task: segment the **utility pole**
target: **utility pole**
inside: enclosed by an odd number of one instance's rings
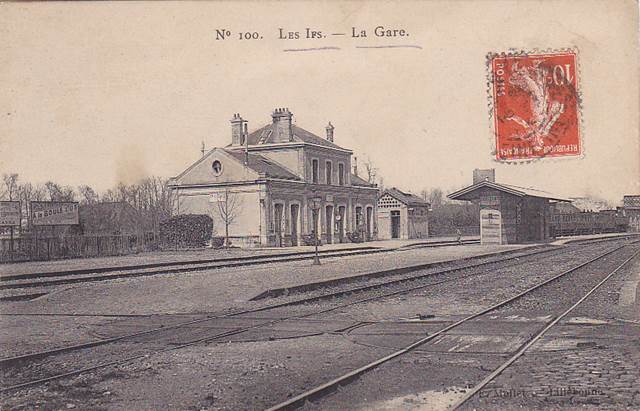
[[[245,149],[245,157],[244,162],[245,166],[248,166],[249,158],[249,153],[248,148],[249,144],[248,139],[248,129],[247,122],[243,122],[243,137]]]

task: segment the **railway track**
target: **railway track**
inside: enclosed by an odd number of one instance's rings
[[[543,288],[562,280],[584,268],[600,261],[614,254],[625,250],[630,244],[623,244],[616,247],[532,286],[521,292],[480,311],[454,322],[427,336],[411,343],[385,356],[308,390],[283,402],[270,407],[268,411],[300,409],[307,401],[318,400],[331,393],[335,392],[339,387],[347,384],[357,379],[364,374],[390,361],[406,354],[430,342],[452,330],[485,315],[504,308],[530,295]],[[617,272],[640,253],[640,249],[636,246],[627,258],[625,254],[623,261],[592,287],[567,309],[556,315],[547,323],[543,329],[529,338],[515,354],[511,356],[501,365],[487,376],[454,405],[451,409],[458,409],[518,359],[549,330],[578,306]],[[634,246],[639,241],[633,241]]]
[[[293,252],[291,253],[280,253],[273,255],[265,255],[230,258],[167,262],[159,263],[71,270],[21,274],[7,275],[0,276],[0,290],[18,289],[53,286],[120,279],[200,271],[247,266],[297,261],[310,260],[314,258],[314,252]],[[319,251],[320,256],[324,258],[344,257],[392,252],[409,248],[397,248],[358,247],[353,249],[345,250],[323,250]],[[460,245],[455,241],[441,241],[414,245],[411,249],[420,248],[427,248]],[[0,299],[7,301],[25,299],[18,296],[5,296]],[[465,240],[462,245],[478,244],[480,240]],[[33,298],[37,297],[34,293]]]
[[[521,264],[523,258],[528,258],[551,252],[562,252],[562,250],[545,248],[541,250],[526,251],[494,259],[442,269],[436,271],[423,274],[405,276],[399,279],[378,282],[374,284],[344,288],[306,297],[265,305],[255,308],[223,313],[214,313],[205,317],[168,326],[163,325],[154,329],[133,333],[112,338],[35,353],[6,358],[0,358],[0,367],[15,364],[27,360],[47,357],[53,355],[85,348],[108,344],[126,339],[193,325],[219,318],[236,316],[287,307],[315,303],[325,300],[330,300],[344,296],[357,295],[369,291],[387,288],[428,278],[435,278],[461,271],[508,262],[515,264]],[[384,270],[382,273],[390,275],[390,271],[395,271],[400,274],[418,271],[431,265],[420,265],[401,267],[394,270]],[[479,274],[469,274],[471,275],[458,276],[452,279],[439,279],[426,285],[432,286],[458,279],[466,278]],[[384,296],[390,296],[407,291],[403,290],[385,294]],[[86,316],[82,314],[67,314],[67,316]],[[416,290],[424,287],[419,286],[410,288]],[[382,298],[375,296],[371,299]],[[367,300],[359,300],[359,302],[369,301]],[[119,317],[115,313],[112,317]],[[139,314],[131,317],[140,317]]]
[[[553,327],[573,311],[622,268],[640,253],[640,249],[634,252],[631,256],[627,258],[594,286],[586,293],[568,308],[548,322],[543,329],[533,336],[514,354],[472,388],[460,399],[452,405],[451,409],[456,410],[460,408],[498,376],[521,357]]]
[[[369,297],[359,298],[319,310],[315,309],[308,313],[288,315],[280,318],[260,321],[248,327],[240,327],[212,335],[209,334],[172,347],[144,349],[139,353],[125,353],[125,357],[114,360],[48,376],[3,386],[0,390],[3,394],[9,391],[41,384],[59,379],[76,375],[86,372],[129,362],[146,356],[183,348],[197,344],[219,340],[257,328],[271,325],[294,318],[303,318],[328,312],[352,305],[374,300],[387,298],[396,295],[413,291],[463,278],[485,274],[491,272],[490,268],[479,273],[449,278],[441,278],[428,284],[421,284],[401,289],[395,289]],[[243,310],[216,316],[211,316],[204,318],[120,336],[109,339],[59,348],[0,360],[0,366],[6,375],[3,381],[12,380],[11,372],[26,367],[34,368],[38,361],[48,357],[70,353],[77,353],[117,342],[122,343],[128,340],[151,337],[156,343],[162,340],[162,334],[196,324],[201,324],[217,318],[237,316],[289,306],[306,304],[326,299],[334,299],[338,296],[357,296],[373,289],[366,287],[359,287],[341,291],[340,295],[334,292],[321,296],[316,296],[272,304],[248,310]],[[447,272],[468,270],[503,262],[514,260],[516,264],[523,264],[522,259],[528,257],[520,255],[476,265],[461,267]],[[442,273],[437,272],[404,280],[406,281],[417,281],[421,279],[430,278]],[[376,289],[397,287],[400,283],[394,281],[393,284],[378,284]],[[536,253],[530,253],[529,257],[534,257],[542,253],[539,249]],[[579,250],[574,248],[566,248],[567,252]]]

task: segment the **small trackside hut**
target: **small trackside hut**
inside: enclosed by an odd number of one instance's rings
[[[401,191],[394,187],[383,192],[379,198],[377,203],[378,213],[378,239],[404,239],[427,238],[429,226],[428,219],[430,204],[421,198],[413,194]]]
[[[551,225],[551,214],[550,205],[556,202],[570,202],[570,200],[551,195],[543,191],[495,182],[495,174],[491,173],[487,174],[485,170],[476,170],[474,174],[474,184],[450,194],[447,197],[454,200],[470,201],[479,205],[480,211],[481,244],[516,244],[521,243],[544,242],[552,240]],[[475,178],[481,174],[485,179]]]

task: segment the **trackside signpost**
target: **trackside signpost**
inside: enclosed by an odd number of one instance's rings
[[[20,226],[21,216],[21,203],[18,201],[0,201],[0,226],[7,227],[13,227]]]
[[[31,201],[31,224],[35,227],[49,226],[51,231],[51,235],[54,235],[54,226],[66,226],[79,224],[79,202],[35,201]],[[47,240],[47,250],[48,258],[50,258],[50,237]],[[37,248],[37,236],[36,234],[36,250]]]
[[[481,243],[482,245],[489,244],[494,244],[498,245],[502,244],[502,228],[501,215],[500,211],[491,209],[480,209],[480,229]]]
[[[79,224],[79,204],[76,202],[39,202],[33,201],[31,204],[31,221],[34,226],[76,225]]]
[[[20,227],[21,223],[21,201],[0,201],[0,227],[9,227],[10,233],[10,243],[9,250],[10,258],[13,259],[13,253],[14,249],[13,245],[14,239],[14,227]]]

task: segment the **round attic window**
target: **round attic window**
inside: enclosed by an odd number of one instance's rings
[[[218,176],[222,174],[223,168],[221,163],[219,160],[215,160],[212,164],[212,168],[213,172],[216,176]]]

